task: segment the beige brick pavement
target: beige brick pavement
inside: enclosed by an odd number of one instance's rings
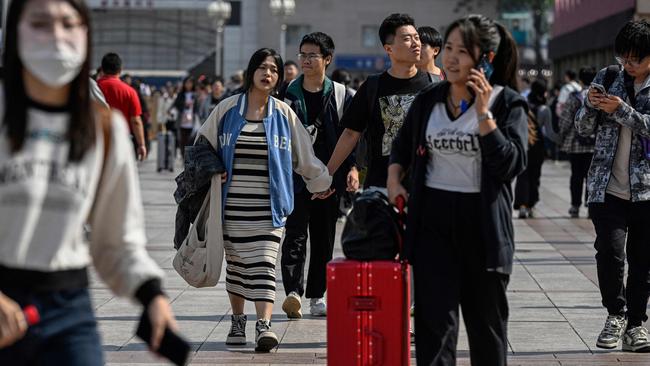
[[[509,327],[510,365],[542,366],[553,365],[650,365],[650,355],[629,354],[618,351],[603,351],[595,348],[595,340],[606,315],[600,304],[595,268],[593,244],[594,234],[590,221],[583,219],[569,219],[567,213],[569,198],[569,170],[567,164],[547,162],[544,168],[540,203],[534,219],[515,220],[517,246],[515,267],[508,290],[511,313]],[[171,268],[173,230],[175,207],[172,197],[174,173],[155,173],[155,161],[151,159],[140,166],[142,191],[147,215],[148,250],[166,272],[166,287],[182,331],[193,344],[192,365],[305,365],[326,363],[326,319],[307,316],[299,321],[289,321],[277,305],[274,313],[273,326],[281,340],[279,347],[268,354],[255,354],[252,340],[255,312],[251,305],[247,304],[249,345],[242,347],[228,347],[223,343],[229,327],[230,310],[223,282],[213,289],[194,289],[187,286]],[[149,354],[141,341],[133,336],[140,309],[128,300],[115,298],[102,283],[93,280],[92,293],[102,335],[107,365],[161,365],[165,362]],[[463,328],[459,342],[459,365],[469,365],[468,347]],[[278,305],[284,300],[281,278],[278,278]],[[341,255],[338,243],[335,256]]]

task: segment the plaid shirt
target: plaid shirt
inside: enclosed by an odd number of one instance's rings
[[[585,153],[594,153],[594,144],[585,144],[580,142],[576,137],[576,129],[574,125],[574,118],[576,113],[582,105],[588,89],[584,89],[582,92],[582,100],[573,94],[570,95],[567,101],[563,106],[561,114],[559,117],[559,123],[560,133],[562,140],[561,147],[561,151],[572,154]]]

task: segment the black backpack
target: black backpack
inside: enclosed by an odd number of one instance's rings
[[[399,252],[400,244],[404,233],[399,214],[389,202],[388,198],[381,192],[367,189],[356,197],[351,211],[347,218],[342,234],[341,243],[345,257],[349,259],[366,261],[373,260],[393,260]]]

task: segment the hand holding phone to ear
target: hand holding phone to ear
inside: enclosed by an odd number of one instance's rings
[[[470,71],[469,80],[466,86],[472,90],[475,96],[475,105],[477,114],[484,114],[488,112],[489,108],[489,99],[492,93],[493,88],[492,87],[483,71],[472,69]]]

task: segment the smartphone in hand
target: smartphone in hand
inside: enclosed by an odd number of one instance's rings
[[[593,83],[590,84],[591,88],[595,89],[595,90],[604,95],[607,95],[607,93],[604,86],[600,84],[591,82]]]
[[[494,66],[489,62],[487,54],[483,54],[477,66],[478,71],[479,70],[483,70],[485,77],[488,80],[488,82],[494,71]]]
[[[182,366],[186,365],[189,357],[190,347],[189,343],[168,328],[166,328],[157,353],[165,357],[175,364],[175,365]],[[142,315],[137,329],[135,334],[149,345],[151,345],[152,328],[148,311],[145,310]]]

